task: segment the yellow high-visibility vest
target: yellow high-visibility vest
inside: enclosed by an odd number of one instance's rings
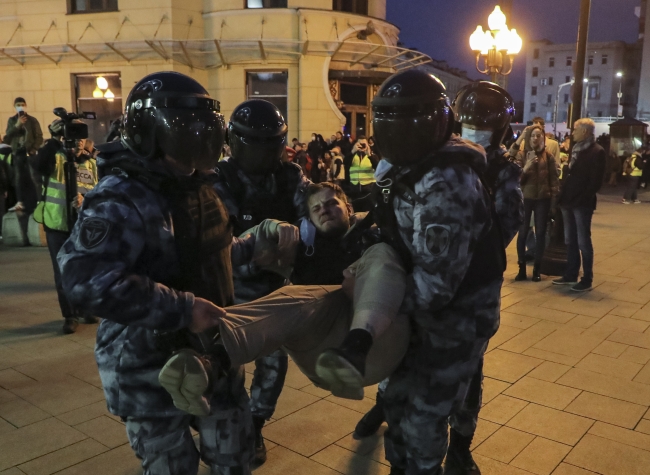
[[[350,183],[354,185],[367,185],[375,183],[374,172],[371,161],[367,155],[364,155],[361,159],[358,153],[353,156],[350,168]]]
[[[55,167],[53,172],[44,188],[44,200],[39,205],[33,216],[37,222],[41,222],[49,229],[68,232],[67,215],[68,208],[66,198],[64,165],[67,159],[63,153],[57,153]],[[95,187],[98,182],[97,168],[95,159],[91,158],[82,163],[75,163],[77,175],[77,185],[78,193],[84,195]]]

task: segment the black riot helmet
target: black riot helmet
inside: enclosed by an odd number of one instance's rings
[[[210,97],[206,89],[193,79],[177,72],[157,72],[149,75],[140,80],[132,89],[126,101],[123,123],[122,141],[132,152],[145,159],[161,158],[168,155],[178,162],[199,170],[213,168],[219,160],[225,137],[225,122],[218,101]]]
[[[277,167],[280,161],[286,146],[286,139],[288,128],[286,122],[279,109],[273,104],[267,101],[259,99],[245,101],[237,106],[231,116],[228,126],[228,139],[233,159],[245,173],[255,175],[265,174]]]
[[[454,121],[445,87],[439,79],[424,70],[411,69],[394,74],[384,82],[372,103],[374,136],[376,144],[382,157],[394,165],[406,165],[422,158],[442,147],[448,140],[452,132]]]
[[[455,115],[455,120],[461,123],[463,137],[480,144],[487,148],[488,146],[499,147],[515,114],[514,101],[508,92],[497,84],[486,81],[477,81],[463,87],[458,93],[452,105]]]

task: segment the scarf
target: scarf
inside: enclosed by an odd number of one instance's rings
[[[569,168],[571,168],[577,159],[578,154],[582,151],[587,149],[595,143],[595,139],[592,135],[590,137],[580,142],[575,143],[572,150],[571,155],[570,163],[569,164]]]

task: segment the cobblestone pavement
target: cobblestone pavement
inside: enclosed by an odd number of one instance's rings
[[[513,245],[508,251],[510,262],[503,291],[501,328],[491,342],[486,360],[484,405],[473,450],[484,475],[638,475],[650,473],[650,275],[650,204],[623,206],[618,195],[602,197],[593,224],[596,255],[594,291],[579,295],[551,285],[550,276],[537,283],[512,281],[517,270]],[[128,446],[123,423],[107,413],[92,352],[96,325],[82,325],[76,334],[63,337],[47,249],[38,248],[0,248],[0,475],[35,475],[60,474],[127,475],[140,473],[139,465]],[[270,455],[266,464],[254,472],[258,475],[282,475],[388,474],[380,435],[360,442],[350,436],[360,416],[373,405],[374,387],[366,391],[367,398],[361,401],[340,400],[313,386],[292,363],[274,420],[264,428]]]

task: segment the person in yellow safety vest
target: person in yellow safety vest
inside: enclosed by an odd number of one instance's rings
[[[641,153],[635,151],[625,162],[623,168],[623,175],[628,175],[628,181],[626,190],[622,202],[624,204],[628,204],[632,203],[637,204],[641,203],[637,196],[637,192],[640,180],[643,173],[643,168],[644,164],[642,158]]]
[[[349,185],[348,193],[353,203],[354,209],[358,212],[370,211],[373,207],[370,199],[373,187],[376,181],[374,176],[375,170],[375,165],[371,159],[370,150],[368,143],[365,136],[360,136],[355,145],[352,151],[352,157],[349,163],[349,172],[348,172],[350,187]]]
[[[60,249],[70,236],[71,229],[68,228],[68,213],[70,209],[79,210],[83,202],[84,195],[94,188],[98,182],[98,176],[96,160],[84,150],[85,139],[78,140],[73,151],[77,180],[77,195],[71,197],[66,195],[66,177],[65,166],[67,159],[62,143],[63,123],[62,119],[57,119],[49,127],[52,136],[38,152],[35,169],[44,176],[43,199],[38,205],[34,213],[34,219],[44,225],[45,232],[54,272],[55,283],[61,312],[64,319],[63,330],[65,334],[74,333],[78,326],[80,317],[70,305],[63,291],[60,270],[56,259]],[[91,316],[84,316],[85,323],[96,323],[98,318]]]

